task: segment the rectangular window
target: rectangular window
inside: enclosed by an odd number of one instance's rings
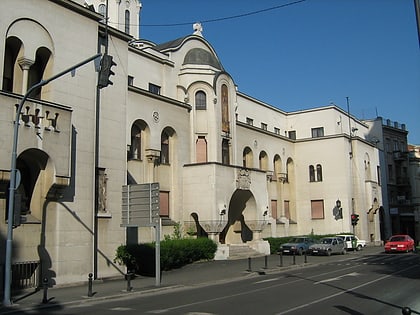
[[[265,123],[261,123],[261,129],[263,130],[267,130],[267,124]]]
[[[274,127],[274,133],[278,135],[280,135],[280,129],[276,127]]]
[[[253,126],[253,119],[247,117],[246,119],[246,123],[249,125]]]
[[[324,128],[322,127],[318,127],[316,128],[312,128],[311,130],[312,134],[312,138],[315,138],[324,136]]]
[[[160,91],[161,87],[157,85],[150,83],[149,82],[149,86],[148,89],[150,93],[151,91],[151,93],[160,95]]]
[[[379,187],[381,184],[381,177],[380,166],[377,166],[377,180]]]
[[[288,137],[289,139],[296,140],[296,131],[289,131],[288,133]]]
[[[290,214],[290,202],[289,200],[285,200],[284,203],[284,216],[288,219],[290,220],[291,219]]]
[[[160,191],[160,216],[163,217],[169,217],[169,192],[167,191]]]
[[[312,200],[311,203],[311,215],[312,219],[324,219],[324,201],[322,200]]]
[[[271,200],[271,211],[272,217],[273,219],[277,219],[277,200]]]
[[[132,76],[128,76],[128,84],[129,86],[133,86],[134,84],[134,77]]]

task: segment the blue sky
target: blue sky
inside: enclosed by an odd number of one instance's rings
[[[198,21],[202,22],[204,38],[213,46],[226,71],[231,75],[241,92],[288,112],[323,106],[333,103],[347,110],[346,97],[349,97],[350,113],[361,119],[369,119],[378,116],[407,125],[409,143],[420,145],[420,53],[413,0],[266,0],[262,1],[224,0],[142,0],[140,37],[158,44],[191,34],[193,30],[192,24]],[[278,7],[255,14],[247,13]],[[239,15],[243,17],[230,18]]]

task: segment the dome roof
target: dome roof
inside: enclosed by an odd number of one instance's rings
[[[222,70],[222,67],[220,63],[214,55],[207,51],[201,48],[194,48],[190,50],[189,50],[187,54],[185,56],[183,64],[191,64],[208,65],[220,70]]]

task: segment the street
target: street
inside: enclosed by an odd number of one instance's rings
[[[18,314],[62,314],[71,315],[84,314],[99,315],[118,314],[277,314],[402,314],[401,308],[407,306],[411,308],[413,314],[420,314],[420,283],[419,256],[415,254],[380,254],[361,256],[348,254],[348,259],[331,260],[327,257],[319,257],[325,262],[317,265],[280,272],[258,275],[227,283],[202,286],[188,286],[175,289],[100,301],[90,300],[77,304],[57,305],[44,309],[35,309]]]

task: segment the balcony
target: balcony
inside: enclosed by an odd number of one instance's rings
[[[72,111],[70,107],[55,103],[32,99],[28,99],[25,103],[19,117],[18,155],[28,149],[37,149],[46,153],[55,163],[56,176],[68,177],[71,174],[69,168],[71,156],[72,120]],[[2,153],[0,156],[0,169],[6,170],[10,169],[10,160],[14,135],[14,127],[17,107],[22,97],[19,95],[0,91],[0,131],[2,135]]]

